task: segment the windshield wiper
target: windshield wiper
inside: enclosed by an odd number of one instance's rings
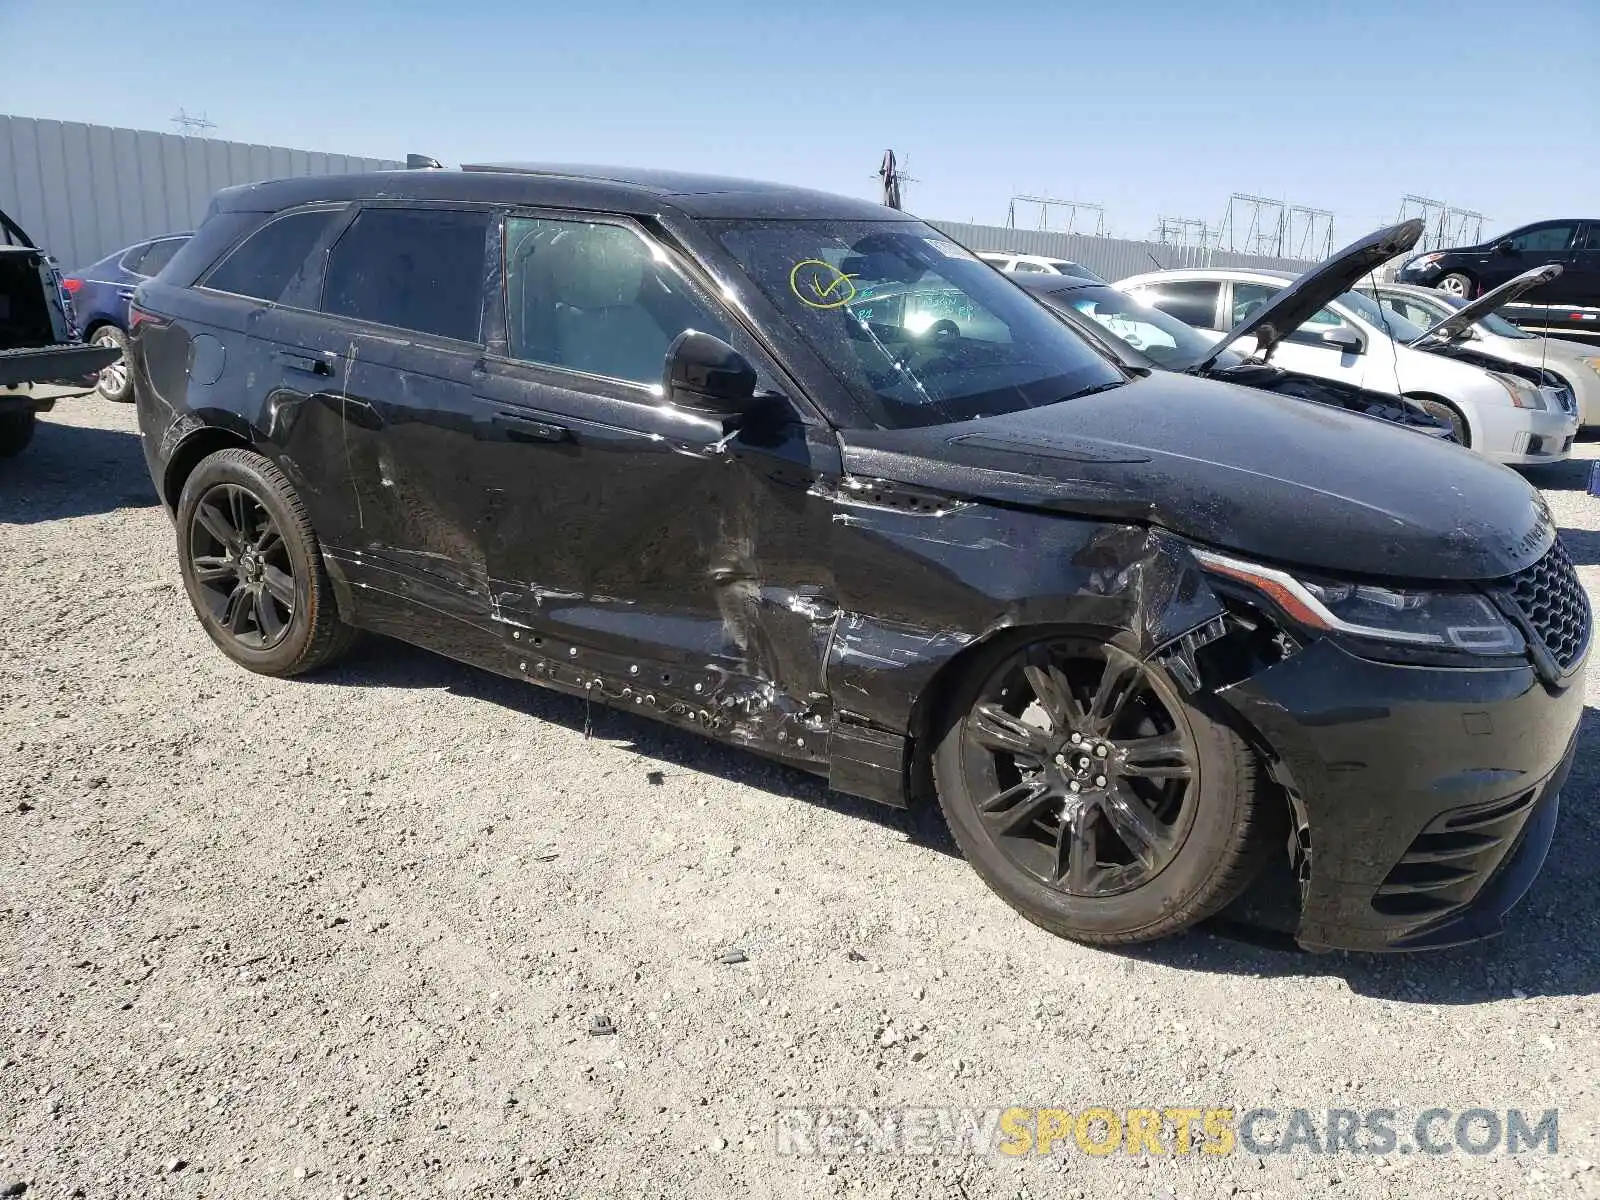
[[[1062,397],[1056,402],[1063,402],[1082,398],[1126,385],[1129,380],[1115,380],[1089,387]]]

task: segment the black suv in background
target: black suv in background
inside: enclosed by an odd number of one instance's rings
[[[1430,287],[1469,300],[1531,269],[1554,262],[1564,268],[1552,282],[1524,294],[1519,300],[1526,305],[1556,304],[1600,307],[1600,219],[1545,220],[1513,230],[1480,245],[1424,253],[1407,260],[1398,273],[1398,281]]]
[[[487,669],[652,716],[819,774],[840,790],[900,806],[934,794],[968,860],[1009,903],[1048,930],[1094,943],[1136,942],[1186,928],[1238,894],[1265,856],[1288,849],[1302,884],[1301,943],[1314,947],[1405,948],[1451,944],[1492,933],[1542,865],[1579,720],[1591,615],[1546,507],[1525,481],[1456,447],[1336,409],[1175,373],[1132,373],[958,244],[897,210],[802,189],[660,172],[507,166],[271,182],[221,193],[194,239],[136,294],[129,351],[143,445],[154,482],[175,519],[178,562],[196,617],[223,652],[250,670],[286,677],[333,661],[361,628],[390,634]]]

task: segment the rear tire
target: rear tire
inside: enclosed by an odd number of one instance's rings
[[[90,337],[90,343],[97,346],[117,348],[123,356],[119,360],[104,368],[98,374],[96,389],[102,398],[115,403],[125,403],[132,399],[132,383],[131,372],[126,358],[127,344],[125,335],[116,326],[106,325],[96,329]]]
[[[30,443],[34,435],[36,424],[36,415],[30,408],[0,413],[0,458],[8,458],[20,454]]]
[[[1447,402],[1428,398],[1416,397],[1417,401],[1431,415],[1449,424],[1458,443],[1464,447],[1470,448],[1471,444],[1470,430],[1462,414],[1452,405]]]
[[[1435,285],[1436,289],[1449,295],[1464,299],[1470,299],[1475,295],[1476,287],[1471,277],[1462,272],[1451,272],[1440,278]]]
[[[938,800],[955,841],[983,880],[1024,917],[1059,936],[1099,946],[1143,942],[1178,932],[1221,910],[1247,886],[1271,850],[1273,823],[1258,760],[1239,734],[1183,697],[1165,670],[1093,637],[1039,634],[998,641],[971,661],[949,694],[941,736],[932,758]]]
[[[274,462],[252,451],[233,447],[203,458],[185,482],[176,512],[176,531],[181,575],[195,613],[210,637],[230,659],[256,673],[278,677],[294,676],[327,665],[343,655],[355,641],[356,631],[342,620],[314,530],[293,485]]]

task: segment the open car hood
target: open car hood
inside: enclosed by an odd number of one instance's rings
[[[1447,340],[1468,329],[1471,324],[1503,305],[1511,302],[1533,288],[1553,281],[1564,269],[1561,264],[1551,263],[1526,271],[1457,310],[1450,316],[1432,325],[1420,336],[1407,344],[1415,347],[1432,338]]]
[[[0,209],[0,245],[15,245],[27,248],[36,248],[35,244],[22,228],[4,211]]]
[[[1281,341],[1324,306],[1352,287],[1360,278],[1415,245],[1423,231],[1422,219],[1412,219],[1377,231],[1350,244],[1292,281],[1287,287],[1236,324],[1212,348],[1206,357],[1186,369],[1201,371],[1213,364],[1222,351],[1239,339],[1254,333],[1258,340],[1258,351],[1267,356]]]

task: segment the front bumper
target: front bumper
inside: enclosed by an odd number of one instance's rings
[[[1289,658],[1217,693],[1253,727],[1270,751],[1272,773],[1289,793],[1310,845],[1302,866],[1302,913],[1296,938],[1306,949],[1397,950],[1441,947],[1492,936],[1538,874],[1552,837],[1559,792],[1574,750],[1583,704],[1582,686],[1548,687],[1530,666],[1443,669],[1363,660],[1326,638],[1310,644]]]
[[[1521,409],[1507,404],[1479,407],[1481,427],[1474,448],[1493,460],[1509,465],[1529,465],[1558,462],[1568,458],[1579,427],[1578,415],[1554,409],[1543,410]]]

